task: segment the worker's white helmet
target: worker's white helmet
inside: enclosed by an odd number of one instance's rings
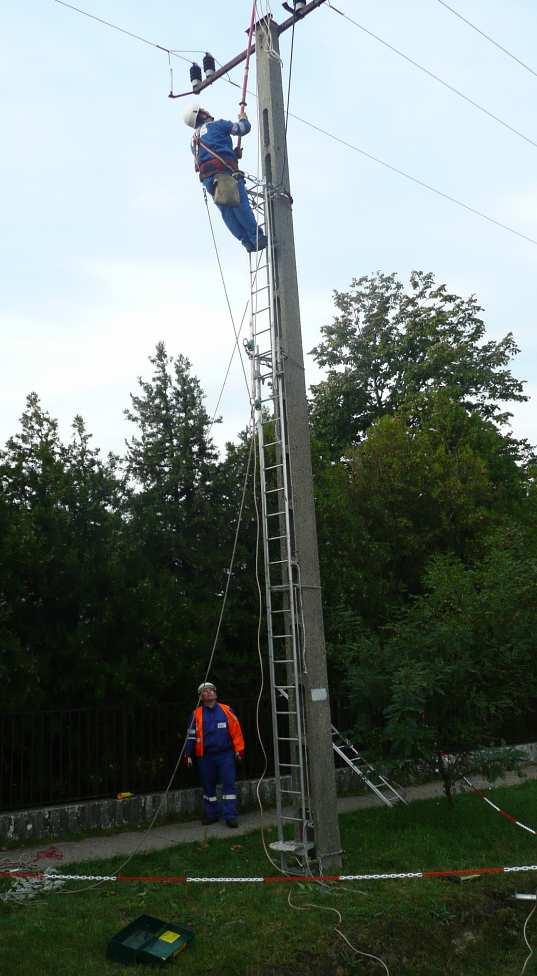
[[[209,682],[203,682],[203,683],[199,685],[197,693],[201,695],[203,691],[207,689],[211,689],[216,692],[216,687],[213,683]]]
[[[198,115],[202,108],[199,102],[193,102],[184,112],[183,117],[185,124],[192,128],[196,129],[196,123]]]

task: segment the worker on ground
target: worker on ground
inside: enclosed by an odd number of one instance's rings
[[[236,760],[242,760],[244,753],[244,739],[239,721],[230,707],[217,701],[216,686],[208,681],[199,685],[198,692],[200,703],[190,717],[185,748],[185,759],[187,766],[192,766],[195,756],[203,791],[203,810],[202,823],[205,825],[217,822],[222,814],[228,828],[238,827],[237,813],[236,780]],[[216,788],[217,782],[222,784],[222,811],[216,795]]]
[[[267,238],[257,224],[248,199],[243,176],[240,172],[230,136],[244,136],[250,131],[251,126],[242,105],[237,124],[224,119],[216,120],[198,103],[194,103],[184,113],[184,122],[194,129],[191,146],[195,159],[195,168],[204,187],[215,201],[229,230],[241,242],[249,253],[264,249],[267,244]]]

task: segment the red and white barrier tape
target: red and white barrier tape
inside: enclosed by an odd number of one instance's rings
[[[537,872],[537,865],[529,865],[471,868],[461,869],[403,872],[313,876],[278,875],[274,876],[228,877],[163,876],[89,875],[40,872],[14,869],[0,872],[0,878],[25,878],[36,877],[43,878],[52,877],[66,881],[99,881],[137,883],[157,883],[173,885],[188,884],[264,884],[318,882],[344,882],[378,880],[430,879],[434,878],[496,874]]]
[[[533,835],[537,837],[537,830],[525,824],[518,820],[512,815],[498,806],[480,790],[476,787],[464,776],[463,780],[470,790],[482,799],[486,803],[502,816],[506,819]]]

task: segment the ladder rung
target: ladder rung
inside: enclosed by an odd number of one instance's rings
[[[267,541],[269,542],[281,540],[287,538],[286,534],[283,534],[278,536],[272,537],[268,537]]]
[[[301,791],[284,789],[280,789],[280,793],[282,793],[301,796],[302,795]]]
[[[278,742],[298,742],[300,741],[299,737],[286,737],[278,736],[277,738]]]
[[[272,442],[266,443],[262,446],[266,449],[270,448],[270,447],[278,445],[281,446],[282,441],[281,443],[280,439]]]
[[[270,610],[271,614],[276,614],[291,613],[293,609],[289,608],[284,608],[286,609],[274,609]]]
[[[271,395],[256,401],[257,404],[263,404],[269,402],[274,401],[274,394]]]
[[[286,816],[282,815],[281,819],[284,820],[293,821],[301,823],[303,822],[303,818],[299,817]]]
[[[298,763],[280,762],[277,764],[281,767],[290,768],[301,768],[301,764]]]
[[[279,660],[274,659],[273,662],[275,664],[289,664],[294,663],[294,659],[277,659]],[[284,712],[286,713],[280,713],[283,714],[289,714],[289,712]]]
[[[276,710],[276,714],[279,715],[287,716],[292,715],[296,715],[297,713],[298,712],[292,710],[286,711],[282,711]],[[282,765],[287,765],[285,764],[279,764]]]
[[[260,309],[256,308],[253,312],[253,315],[259,315],[271,309],[271,305],[264,307]]]
[[[267,467],[265,467],[265,472],[268,471],[283,467],[283,462],[279,462],[275,464]]]
[[[270,589],[277,592],[280,591],[288,591],[293,585],[290,580],[288,584],[271,584]]]
[[[280,511],[272,513],[267,513],[266,517],[268,518],[273,517],[285,515],[285,510],[281,511]]]
[[[270,326],[259,330],[254,330],[254,334],[256,338],[257,337],[271,331],[271,327]],[[258,353],[254,354],[254,358],[258,358]]]
[[[268,565],[271,566],[276,565],[287,564],[289,560],[285,559],[283,559],[279,560],[269,561]]]
[[[286,487],[282,486],[274,489],[269,489],[265,491],[265,494],[268,494],[280,491],[284,491]]]
[[[290,633],[286,633],[282,634],[273,634],[272,637],[273,639],[277,639],[292,638],[294,634]],[[276,662],[276,661],[273,663],[288,663],[286,662]]]

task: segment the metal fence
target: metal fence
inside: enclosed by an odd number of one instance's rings
[[[138,793],[162,790],[166,787],[183,743],[191,703],[176,702],[145,706],[108,706],[0,714],[0,810],[10,810],[113,796],[122,791]],[[256,701],[229,702],[239,715],[247,744],[246,757],[238,772],[241,778],[253,777],[261,772],[264,762],[256,731]],[[270,763],[272,736],[268,703],[263,702],[260,711],[260,724]],[[174,779],[173,788],[184,788],[198,784],[196,776],[181,766]]]

